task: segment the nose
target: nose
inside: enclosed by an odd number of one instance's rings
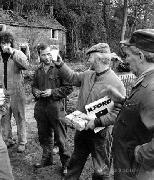
[[[50,55],[46,54],[45,57],[47,59],[51,58],[50,57]]]

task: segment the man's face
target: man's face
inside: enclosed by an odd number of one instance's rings
[[[96,63],[95,65],[96,59],[96,53],[91,53],[90,52],[89,57],[87,61],[87,64],[90,68],[91,70],[95,70],[95,67]]]
[[[50,47],[48,47],[44,50],[41,50],[40,53],[40,57],[41,63],[42,61],[45,65],[49,65],[51,63],[52,59]]]
[[[1,46],[3,52],[8,52],[9,54],[9,48],[11,47],[11,43],[9,43],[1,42],[0,46]]]
[[[133,53],[129,47],[128,48],[127,47],[125,51],[126,53],[126,61],[129,65],[129,67],[132,72],[133,73],[137,76],[138,76],[140,64],[139,58],[140,58],[139,54],[137,54]]]

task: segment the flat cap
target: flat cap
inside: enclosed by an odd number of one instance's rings
[[[149,52],[154,53],[154,29],[140,29],[135,31],[134,31],[130,39],[122,41],[120,43],[126,46],[134,46],[142,50]]]
[[[106,43],[99,43],[95,45],[94,45],[90,48],[87,50],[86,54],[89,54],[94,52],[107,53],[111,53],[110,50],[110,48],[108,44]]]

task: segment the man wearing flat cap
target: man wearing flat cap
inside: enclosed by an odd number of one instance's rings
[[[94,173],[92,179],[95,180],[107,180],[111,179],[110,174],[110,164],[111,164],[110,160],[111,138],[110,129],[113,124],[116,117],[118,113],[119,109],[114,109],[112,112],[105,116],[107,118],[100,117],[95,119],[89,118],[89,122],[84,130],[80,131],[76,130],[74,141],[74,150],[68,165],[68,172],[66,176],[65,175],[65,180],[78,180],[81,174],[88,157],[90,153],[92,158],[94,169]],[[111,54],[109,46],[107,43],[100,43],[91,47],[87,52],[89,56],[88,62],[91,68],[88,70],[80,73],[72,71],[62,60],[60,56],[55,63],[57,67],[67,81],[71,83],[75,86],[80,87],[80,90],[78,98],[78,103],[77,110],[82,111],[80,112],[86,113],[85,105],[89,104],[105,96],[100,92],[104,89],[109,85],[114,87],[119,92],[125,96],[125,89],[123,83],[119,79],[117,75],[109,68],[112,54]],[[105,128],[97,133],[94,132],[94,128],[99,126],[103,126]]]
[[[123,102],[123,106],[115,122],[116,122],[113,129],[113,148],[114,170],[114,180],[150,180],[154,179],[154,120],[154,29],[141,29],[134,32],[129,40],[121,42],[126,54],[126,60],[129,64],[131,70],[138,78],[134,84],[130,96]]]

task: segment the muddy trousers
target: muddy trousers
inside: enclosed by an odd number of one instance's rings
[[[12,180],[14,179],[12,173],[12,169],[10,163],[10,161],[6,145],[5,144],[2,137],[1,132],[0,133],[0,179],[5,180]]]
[[[108,138],[107,140],[94,134],[92,136],[92,133],[87,131],[80,131],[82,132],[76,131],[76,133],[74,139],[74,150],[69,163],[68,166],[68,172],[65,178],[65,180],[79,180],[79,178],[81,174],[85,164],[90,153],[92,158],[94,169],[94,173],[92,179],[95,180],[110,180],[110,172],[109,174],[110,168],[110,151],[109,153],[110,146],[109,148],[110,141],[108,144]]]
[[[68,161],[70,157],[70,153],[66,150],[66,133],[64,125],[61,120],[60,118],[56,118],[56,117],[52,111],[52,109],[49,105],[49,107],[42,106],[40,105],[36,105],[34,111],[34,116],[37,122],[38,132],[39,140],[40,144],[43,149],[43,154],[42,159],[44,156],[47,162],[49,160],[51,163],[52,165],[53,157],[53,153],[52,155],[54,140],[53,135],[53,131],[56,136],[56,141],[57,145],[59,148],[59,153],[61,162],[63,167],[66,166]],[[45,152],[47,153],[44,153]]]
[[[25,101],[24,97],[18,97],[18,98],[15,96],[11,96],[10,108],[9,109],[8,113],[2,118],[3,134],[4,140],[6,141],[10,139],[12,139],[12,132],[11,119],[13,113],[17,127],[17,131],[18,141],[19,144],[25,144],[27,143],[26,130],[25,110]]]

